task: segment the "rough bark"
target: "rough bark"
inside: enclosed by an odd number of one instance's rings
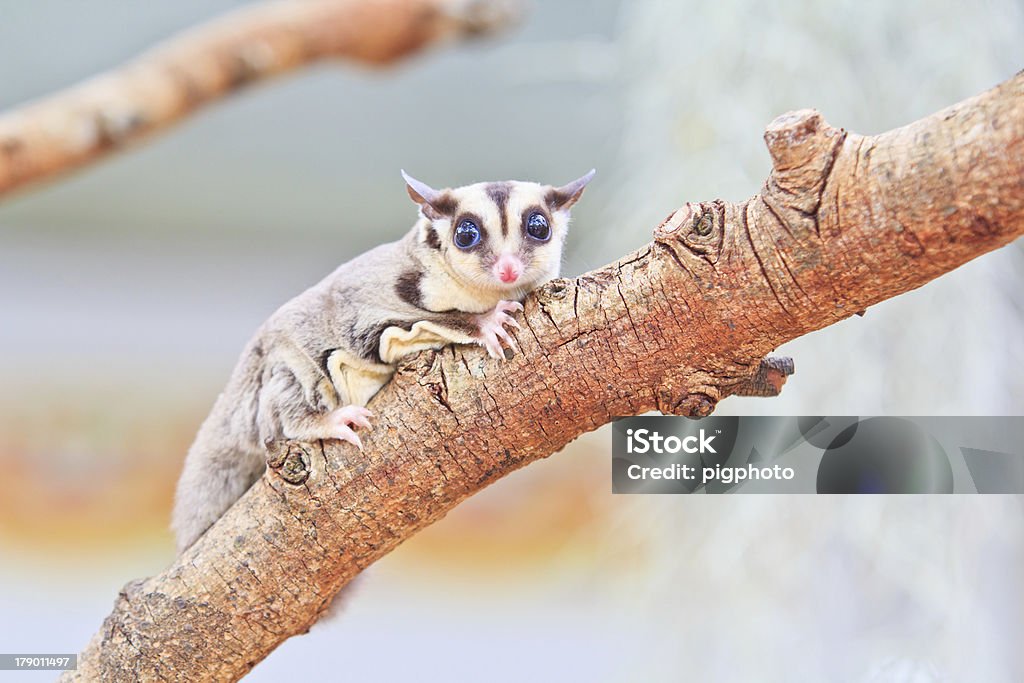
[[[80,670],[68,680],[234,680],[289,636],[306,631],[335,593],[361,570],[476,491],[614,418],[653,410],[694,415],[709,413],[719,399],[741,390],[768,393],[791,368],[758,363],[774,347],[918,286],[1024,233],[1024,73],[997,88],[900,129],[868,138],[832,128],[814,110],[789,113],[772,122],[765,135],[774,168],[760,193],[739,205],[720,201],[685,204],[657,227],[653,243],[597,271],[550,283],[527,299],[523,329],[516,336],[523,353],[501,364],[478,350],[457,346],[413,357],[371,404],[379,419],[362,452],[341,443],[283,443],[271,457],[268,472],[203,538],[161,575],[126,585],[104,625],[80,657]]]
[[[143,137],[170,126],[201,107],[252,84],[323,59],[342,58],[373,65],[387,64],[450,38],[477,35],[505,27],[517,19],[519,2],[511,0],[282,0],[237,10],[214,22],[189,30],[116,70],[102,74],[72,88],[0,116],[0,195],[90,163]]]

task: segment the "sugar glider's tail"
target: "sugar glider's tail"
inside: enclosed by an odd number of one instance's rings
[[[177,550],[179,554],[190,546],[239,498],[259,479],[265,468],[265,455],[261,450],[248,451],[241,449],[238,440],[227,440],[218,404],[204,423],[187,455],[182,473],[177,486],[171,524],[177,540]]]

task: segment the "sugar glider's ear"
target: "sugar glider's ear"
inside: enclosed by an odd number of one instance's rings
[[[577,179],[563,186],[550,189],[547,196],[548,204],[555,210],[567,210],[576,203],[581,196],[585,188],[596,173],[596,169],[591,169],[588,173]]]
[[[418,204],[426,217],[433,220],[448,216],[454,212],[455,202],[448,192],[435,190],[426,184],[412,177],[402,169],[401,173],[406,183],[408,193],[412,200]]]

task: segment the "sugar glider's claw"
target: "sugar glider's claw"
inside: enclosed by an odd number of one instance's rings
[[[350,442],[360,450],[364,449],[360,438],[351,427],[342,425],[342,426],[336,428],[333,437],[337,440]]]
[[[500,360],[505,360],[502,343],[503,342],[513,350],[518,350],[514,337],[504,327],[508,326],[518,330],[522,328],[509,313],[521,312],[524,308],[519,302],[502,300],[497,303],[491,312],[479,316],[477,320],[479,328],[477,342],[486,348],[491,357]]]
[[[348,405],[329,412],[326,417],[327,427],[327,438],[350,442],[361,450],[363,446],[361,440],[354,430],[354,427],[373,429],[369,420],[374,414],[363,406]]]

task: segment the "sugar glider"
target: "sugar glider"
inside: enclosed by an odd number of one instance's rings
[[[344,440],[362,448],[357,429],[371,429],[371,413],[364,406],[391,377],[398,360],[408,354],[453,343],[482,345],[493,358],[503,359],[502,344],[514,344],[505,327],[519,327],[512,315],[522,310],[521,298],[541,284],[558,276],[571,209],[594,174],[594,170],[562,187],[515,181],[481,183],[438,191],[402,172],[410,198],[419,206],[419,218],[404,238],[377,247],[339,266],[333,273],[277,310],[259,329],[247,345],[228,382],[190,448],[177,489],[172,519],[179,553],[190,546],[264,473],[267,442],[285,439],[309,441],[324,439]]]

